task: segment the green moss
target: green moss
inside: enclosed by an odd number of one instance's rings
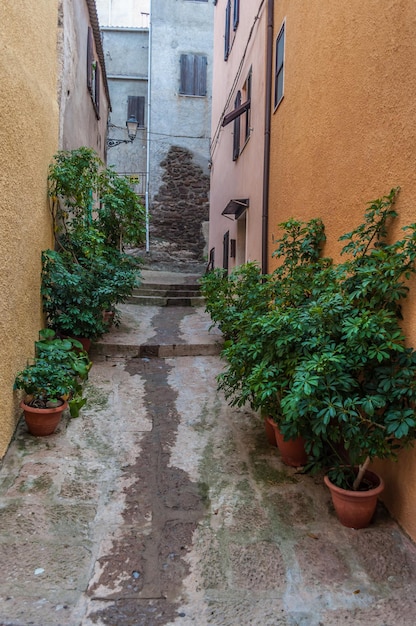
[[[266,483],[270,485],[297,483],[296,477],[287,474],[285,470],[281,470],[274,467],[265,459],[253,459],[253,476],[257,483]]]

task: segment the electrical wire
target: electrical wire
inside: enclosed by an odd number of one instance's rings
[[[210,158],[212,159],[214,152],[219,140],[220,133],[222,126],[222,121],[232,99],[236,87],[240,78],[248,48],[250,42],[256,25],[260,18],[260,15],[266,0],[261,0],[257,13],[252,24],[239,66],[231,87],[222,112],[219,119],[214,133],[212,137],[210,149]]]

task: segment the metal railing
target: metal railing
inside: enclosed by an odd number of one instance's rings
[[[141,197],[145,197],[146,189],[146,172],[117,172],[122,176],[127,177],[130,181],[136,194]]]

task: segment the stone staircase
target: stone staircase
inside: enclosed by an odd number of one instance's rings
[[[141,285],[132,295],[128,302],[117,307],[121,314],[121,323],[93,344],[92,350],[95,357],[115,358],[150,358],[154,357],[165,358],[189,356],[207,356],[218,355],[221,351],[223,340],[221,332],[213,326],[209,315],[205,310],[205,305],[198,282],[200,275],[157,271],[143,271]]]
[[[143,282],[138,289],[135,290],[128,302],[132,304],[150,306],[157,306],[161,307],[168,306],[192,306],[196,307],[204,305],[204,300],[201,295],[200,290],[200,286],[195,282],[187,284],[171,283],[173,284],[164,284],[148,282]]]

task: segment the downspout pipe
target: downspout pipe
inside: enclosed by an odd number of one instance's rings
[[[264,156],[263,183],[262,214],[262,260],[261,267],[263,275],[268,272],[268,226],[269,204],[270,159],[271,116],[272,88],[273,50],[274,7],[274,0],[268,0],[267,9],[267,25],[266,48],[266,73],[265,106]]]
[[[150,197],[150,149],[151,127],[151,82],[152,74],[151,76],[152,68],[152,0],[149,0],[149,33],[148,56],[148,74],[147,97],[147,131],[146,154],[146,176],[145,199],[145,218],[146,240],[145,248],[147,254],[150,250],[149,223]]]

